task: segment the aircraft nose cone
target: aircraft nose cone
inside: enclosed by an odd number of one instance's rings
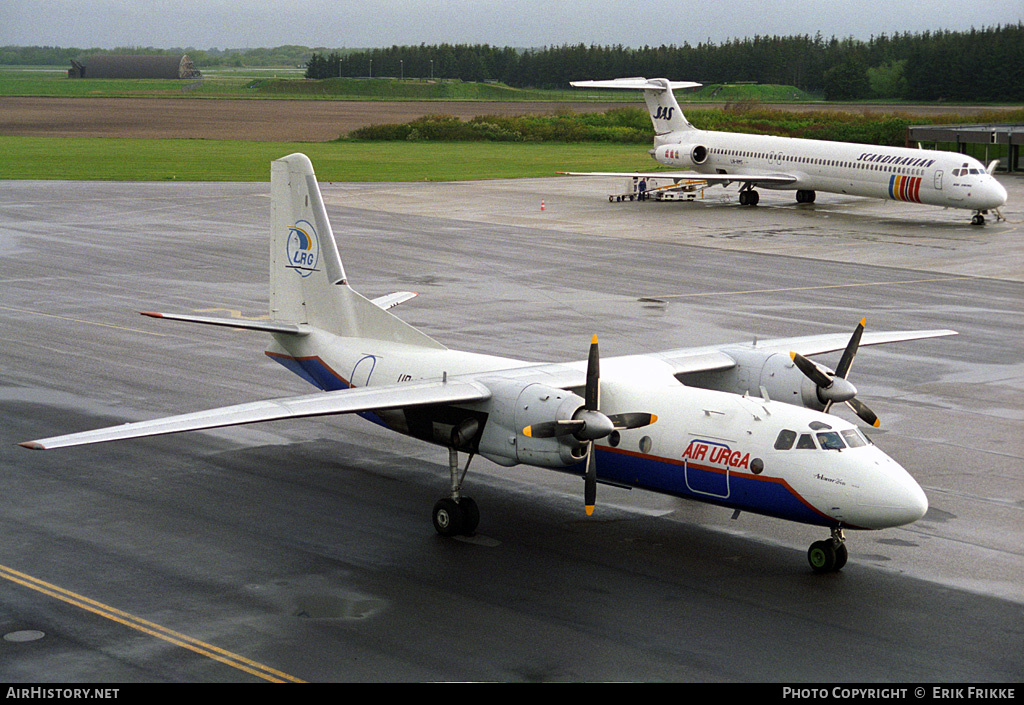
[[[927,497],[918,483],[908,474],[893,497],[893,519],[896,525],[910,524],[922,518],[927,512],[929,505]]]
[[[993,177],[989,177],[980,190],[978,207],[984,209],[992,209],[1002,207],[1007,201],[1008,195],[1004,186]]]
[[[922,518],[928,510],[928,500],[922,488],[904,468],[887,456],[881,453],[870,479],[861,485],[856,509],[849,514],[849,523],[871,529],[882,529],[910,524]]]
[[[1004,205],[1007,201],[1008,195],[1005,187],[993,178],[994,196],[998,203],[997,207]]]

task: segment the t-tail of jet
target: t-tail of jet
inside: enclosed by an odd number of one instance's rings
[[[350,287],[310,160],[303,154],[296,153],[271,162],[270,318],[276,324],[313,326],[338,336],[367,338],[443,349],[439,343],[386,311],[384,307],[362,296]]]
[[[608,80],[570,82],[573,87],[605,88],[639,90],[643,92],[656,135],[654,146],[658,146],[658,137],[672,133],[696,129],[686,119],[673,93],[673,89],[698,87],[703,84],[691,82],[672,81],[662,78],[648,79],[639,77]]]

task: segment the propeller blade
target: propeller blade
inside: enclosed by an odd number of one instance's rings
[[[876,415],[864,404],[855,398],[845,401],[845,403],[857,414],[857,416],[873,427],[880,427],[880,421]]]
[[[593,335],[588,358],[588,364],[586,376],[585,401],[585,408],[594,411],[599,410],[600,406],[600,371],[598,341],[596,334]]]
[[[836,377],[845,379],[847,378],[855,356],[859,346],[866,322],[866,318],[862,318],[855,330],[840,360],[835,372]]]
[[[597,484],[595,454],[592,440],[589,444],[588,456],[586,464],[585,483],[585,511],[588,516],[592,515],[596,502],[596,486]]]
[[[860,345],[867,318],[862,318],[853,333],[841,357],[833,376],[799,353],[791,352],[790,354],[796,366],[816,385],[818,398],[824,405],[824,413],[829,413],[834,403],[845,403],[865,422],[875,427],[880,427],[880,422],[876,415],[864,404],[856,399],[857,390],[855,386],[847,380],[855,357]]]
[[[612,422],[616,430],[622,430],[640,428],[657,422],[657,416],[649,413],[631,412],[617,414],[611,415],[608,417]]]
[[[791,352],[790,355],[797,367],[819,388],[828,388],[832,383],[832,378],[828,375],[809,359],[796,352]]]

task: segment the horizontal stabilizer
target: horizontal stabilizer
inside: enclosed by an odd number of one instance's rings
[[[317,393],[280,399],[258,401],[169,417],[155,419],[20,443],[25,448],[40,450],[240,425],[290,418],[299,418],[382,410],[424,405],[478,401],[488,399],[492,393],[483,383],[469,381],[435,380]]]
[[[581,88],[604,88],[660,91],[701,87],[701,83],[681,81],[668,81],[664,79],[651,80],[641,77],[631,77],[609,80],[593,80],[570,82],[570,86]]]
[[[156,318],[218,326],[253,330],[302,336],[308,335],[309,331],[307,327],[286,323],[277,323],[269,321],[232,318],[225,318],[153,312],[139,312],[143,315]]]
[[[404,302],[416,297],[418,294],[414,292],[410,292],[400,291],[372,299],[372,303],[385,310],[393,308]]]

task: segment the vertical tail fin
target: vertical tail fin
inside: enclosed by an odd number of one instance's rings
[[[271,166],[270,310],[270,318],[275,322],[310,325],[339,336],[368,338],[436,348],[443,346],[351,289],[344,268],[310,160],[305,155],[296,153],[274,161]]]
[[[657,136],[674,132],[696,129],[685,118],[674,96],[673,89],[697,87],[702,84],[691,82],[674,82],[663,78],[647,79],[640,77],[608,80],[570,82],[573,87],[607,88],[642,90],[650,115],[655,132]]]

